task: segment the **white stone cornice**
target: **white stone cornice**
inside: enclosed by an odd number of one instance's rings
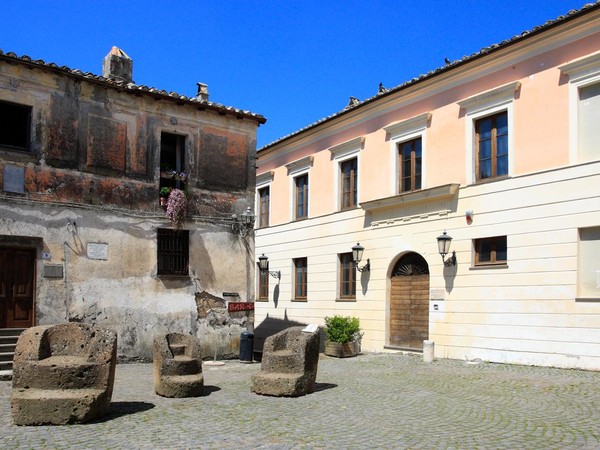
[[[569,76],[569,82],[577,82],[589,76],[596,75],[600,70],[600,52],[598,52],[557,67],[562,73]]]
[[[273,181],[274,173],[274,171],[270,171],[263,173],[256,176],[256,183],[257,187],[263,185],[267,184]]]
[[[429,112],[427,112],[408,119],[397,122],[384,127],[383,128],[391,139],[395,139],[397,137],[410,132],[414,132],[418,130],[424,129],[428,127],[431,120],[432,114]]]
[[[515,92],[519,90],[521,86],[521,84],[518,80],[493,89],[491,89],[457,102],[460,107],[468,111],[484,107],[491,103],[500,103],[506,101],[513,100],[515,96]]]
[[[301,171],[309,169],[313,164],[314,156],[308,156],[298,160],[285,165],[287,169],[288,175],[292,175]]]
[[[355,153],[361,150],[364,144],[365,140],[365,136],[360,136],[340,144],[334,146],[329,148],[333,158],[340,158],[352,153]]]

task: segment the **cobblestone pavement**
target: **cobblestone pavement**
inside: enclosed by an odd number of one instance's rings
[[[340,359],[325,357],[320,358],[316,392],[301,398],[279,398],[259,396],[250,392],[250,377],[260,369],[260,364],[246,364],[230,360],[222,367],[204,366],[206,395],[200,398],[168,399],[154,395],[151,364],[117,365],[111,414],[100,421],[83,425],[23,427],[13,425],[10,413],[11,382],[0,382],[0,448],[159,449],[303,449],[307,448],[356,449],[392,448],[413,449],[539,449],[600,448],[600,372],[592,372],[493,364],[470,365],[463,361],[439,360],[426,365],[420,356],[396,354],[365,354],[354,358]]]

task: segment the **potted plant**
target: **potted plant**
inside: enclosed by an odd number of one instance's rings
[[[356,356],[360,350],[360,340],[362,336],[358,317],[340,316],[333,316],[331,317],[325,317],[325,331],[327,338],[325,342],[324,353],[329,356],[342,357],[347,357]]]
[[[166,208],[167,217],[170,219],[174,226],[179,227],[183,222],[187,214],[188,205],[188,201],[185,192],[179,189],[172,189],[168,198],[167,203],[167,210]]]
[[[170,187],[162,187],[159,192],[160,204],[162,206],[166,206],[167,202],[167,200],[172,190]]]

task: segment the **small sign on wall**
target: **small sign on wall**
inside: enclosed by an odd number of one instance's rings
[[[430,288],[430,301],[443,301],[445,296],[445,290],[442,288]]]
[[[228,312],[247,311],[255,310],[254,309],[254,303],[252,302],[229,302],[228,305]]]
[[[3,173],[3,190],[7,192],[23,194],[25,193],[24,186],[24,182],[25,170],[23,167],[9,166],[5,166]]]
[[[88,259],[101,260],[108,260],[108,244],[102,243],[87,243],[87,255]]]

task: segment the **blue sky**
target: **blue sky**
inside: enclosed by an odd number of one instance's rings
[[[0,50],[101,75],[102,60],[114,44],[122,49],[134,60],[133,79],[138,83],[190,96],[196,95],[196,81],[207,83],[212,101],[264,115],[269,121],[258,129],[258,148],[344,108],[351,95],[362,100],[376,94],[380,82],[387,87],[396,86],[412,78],[444,65],[444,58],[459,59],[583,6],[586,0],[505,0],[501,2],[486,2],[479,0],[385,0],[305,1],[279,0],[231,1],[223,0],[119,1],[57,0],[29,1],[14,0],[2,2],[0,36]]]

